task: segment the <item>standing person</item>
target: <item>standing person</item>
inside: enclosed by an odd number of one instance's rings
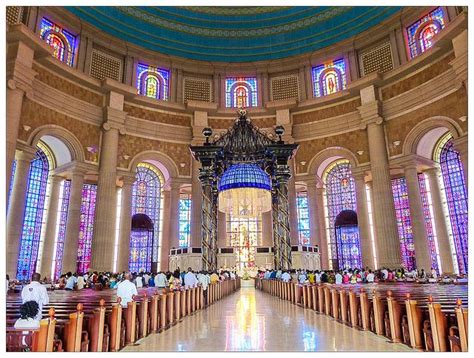
[[[123,308],[126,308],[128,303],[132,301],[133,300],[133,296],[138,294],[137,289],[135,285],[131,280],[132,276],[128,271],[124,276],[124,281],[118,284],[117,289],[117,296],[121,298],[121,304]]]
[[[192,267],[188,267],[188,271],[185,275],[184,278],[184,282],[185,288],[189,288],[194,287],[197,285],[198,281],[196,277],[191,268]]]
[[[159,288],[159,289],[163,289],[166,288],[167,284],[167,279],[166,275],[162,272],[160,271],[155,277],[155,286]]]
[[[25,286],[24,287],[21,293],[22,303],[25,303],[29,301],[35,301],[38,305],[38,312],[35,318],[37,320],[41,320],[42,316],[42,311],[43,305],[47,305],[49,302],[49,297],[45,286],[41,285],[40,281],[41,277],[39,273],[34,273],[32,276],[31,283]]]
[[[77,283],[76,286],[77,290],[82,290],[84,288],[85,284],[85,280],[82,274],[79,274],[77,279]]]
[[[66,283],[65,290],[73,290],[75,285],[77,284],[77,279],[76,274],[72,275],[71,272],[68,272],[66,276],[67,278]]]
[[[136,283],[136,287],[138,288],[142,288],[143,286],[143,278],[141,273],[137,276],[136,277],[135,281]]]
[[[210,282],[210,279],[206,271],[202,271],[198,274],[197,279],[202,288],[203,292],[204,300],[204,304],[207,305],[207,289]]]

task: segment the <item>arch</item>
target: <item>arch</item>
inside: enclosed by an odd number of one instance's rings
[[[179,176],[179,172],[178,167],[174,161],[171,157],[164,153],[152,150],[141,152],[134,156],[130,162],[128,169],[131,172],[135,173],[137,166],[140,162],[146,162],[152,164],[158,168],[162,172],[164,179],[165,183],[169,181],[170,178],[175,178]]]
[[[43,32],[42,38],[54,51],[54,57],[63,62],[71,66],[72,66],[73,62],[73,55],[74,55],[72,46],[69,42],[65,35],[60,32],[53,30],[55,29],[51,29]],[[63,48],[57,49],[51,41],[56,37],[61,44]]]
[[[42,137],[48,135],[54,137],[58,139],[68,148],[71,159],[80,162],[84,162],[85,160],[84,150],[82,144],[74,134],[68,130],[64,128],[57,125],[49,124],[47,125],[41,126],[32,131],[27,141],[30,146],[35,147]],[[58,153],[53,153],[56,155]]]
[[[140,74],[138,79],[140,84],[139,92],[142,95],[148,96],[148,90],[147,92],[149,80],[152,79],[156,80],[156,84],[155,95],[153,95],[153,98],[160,99],[166,99],[166,84],[165,86],[166,81],[161,73],[154,71],[148,70],[150,71],[145,71]]]
[[[308,173],[312,175],[316,175],[320,179],[322,179],[322,174],[329,165],[334,161],[338,159],[347,159],[351,165],[352,168],[356,168],[359,164],[359,163],[355,155],[349,149],[342,147],[330,147],[321,151],[314,156],[310,161],[308,165]]]
[[[417,29],[414,36],[416,49],[417,49],[417,53],[420,54],[424,52],[432,46],[432,44],[426,48],[424,42],[423,34],[428,28],[432,28],[433,27],[436,29],[434,34],[436,35],[440,31],[443,29],[443,24],[439,21],[436,19],[432,19],[420,25]]]
[[[324,96],[328,95],[332,93],[335,93],[343,89],[343,82],[342,78],[343,74],[341,72],[337,67],[333,66],[326,68],[319,74],[318,84],[320,89],[320,93]],[[330,92],[326,85],[326,78],[330,75],[331,75],[334,74],[335,76],[335,82],[334,84],[336,87],[335,91]]]
[[[434,129],[443,127],[450,131],[454,139],[462,135],[463,131],[459,125],[456,121],[448,117],[442,116],[433,116],[425,119],[414,126],[410,131],[405,138],[403,145],[402,150],[403,155],[415,154],[419,153],[419,145],[423,138],[427,134]],[[434,143],[430,143],[434,148]],[[436,138],[435,142],[436,141],[440,138]],[[432,159],[431,156],[427,158]]]

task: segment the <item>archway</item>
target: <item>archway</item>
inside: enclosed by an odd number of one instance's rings
[[[129,264],[129,270],[137,273],[141,271],[150,272],[152,268],[152,252],[154,237],[154,226],[150,217],[145,214],[136,214],[132,216],[131,230]]]
[[[335,231],[337,257],[333,259],[333,265],[334,269],[343,269],[360,268],[362,264],[360,248],[360,238],[358,224],[358,220],[356,212],[352,210],[342,210],[337,216],[334,223]]]

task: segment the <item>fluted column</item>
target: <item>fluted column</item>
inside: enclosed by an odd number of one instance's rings
[[[424,171],[425,175],[427,176],[430,189],[430,193],[432,202],[433,216],[436,233],[441,264],[441,269],[443,273],[453,273],[454,271],[453,258],[451,252],[448,230],[445,213],[444,213],[440,187],[438,178],[440,169],[435,167],[436,168],[431,168]]]
[[[117,269],[119,272],[128,271],[129,267],[130,239],[131,231],[132,209],[132,188],[135,181],[135,176],[132,174],[123,177],[122,181],[123,181],[121,197],[120,237],[118,245],[118,256]]]
[[[377,247],[378,265],[393,268],[399,267],[401,264],[400,246],[391,183],[390,171],[383,124],[383,119],[380,115],[381,111],[381,105],[377,100],[377,92],[373,85],[361,90],[361,99],[362,105],[358,108],[360,113],[363,125],[367,127],[367,132],[371,165],[371,170],[373,181],[373,209],[375,220],[377,224],[375,228],[377,240]]]
[[[51,269],[52,265],[54,249],[54,245],[57,233],[56,229],[58,217],[57,213],[58,211],[60,195],[60,189],[63,178],[58,176],[52,176],[51,179],[50,194],[48,210],[48,216],[46,224],[42,255],[41,256],[41,263],[40,272],[42,277],[52,277],[53,273]]]
[[[13,185],[11,191],[6,224],[7,228],[7,244],[6,259],[7,265],[6,272],[12,278],[16,277],[17,262],[19,253],[19,249],[23,226],[25,202],[29,171],[31,162],[35,155],[34,148],[28,151],[16,152],[16,167]]]
[[[417,269],[423,269],[428,272],[431,268],[430,247],[425,226],[425,220],[419,187],[418,174],[417,168],[415,163],[409,163],[404,169],[407,186],[411,220],[415,250],[416,263]]]
[[[68,210],[66,227],[64,247],[61,273],[71,272],[75,272],[77,268],[78,245],[79,239],[80,222],[82,198],[82,194],[85,172],[80,170],[73,171],[71,176],[70,193]]]
[[[324,210],[324,198],[325,192],[322,187],[316,187],[316,209],[317,227],[319,240],[318,242],[320,255],[321,265],[321,269],[329,269],[328,248],[326,226]]]
[[[357,209],[357,216],[359,229],[361,249],[362,265],[365,267],[374,268],[374,258],[373,256],[369,222],[367,206],[367,201],[365,181],[365,172],[357,172],[353,171],[353,175],[355,182]]]

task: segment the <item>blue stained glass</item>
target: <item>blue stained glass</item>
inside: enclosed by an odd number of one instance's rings
[[[162,187],[162,177],[154,167],[145,163],[141,163],[137,166],[136,179],[132,188],[132,216],[136,214],[144,214],[148,216],[153,224],[153,232],[151,236],[148,232],[132,232],[130,243],[129,270],[133,272],[139,272],[140,269],[151,270],[152,259],[158,261],[158,251],[160,236],[160,222]]]
[[[354,231],[350,233],[350,237],[341,235],[336,235],[335,219],[344,210],[348,210],[357,211],[357,207],[355,189],[355,182],[352,175],[350,163],[346,160],[338,160],[329,166],[324,176],[324,180],[326,188],[326,195],[329,220],[329,242],[328,244],[332,259],[338,261],[339,267],[347,267],[349,260],[354,267],[362,267],[361,256],[360,242],[354,240]],[[354,253],[355,249],[346,250],[346,243],[357,248],[359,259],[351,259],[351,252]],[[345,253],[349,253],[349,256],[344,256]],[[344,231],[338,234],[344,234]],[[358,233],[358,226],[356,228]]]
[[[226,108],[242,108],[255,107],[258,105],[257,96],[257,81],[256,77],[231,77],[226,79],[225,93],[226,97]]]
[[[179,202],[179,247],[189,247],[190,240],[191,224],[191,194],[181,194]]]
[[[320,97],[332,94],[340,91],[346,89],[347,85],[346,80],[346,68],[344,59],[339,59],[313,67],[312,71],[313,85],[313,93],[315,97]]]
[[[68,213],[70,192],[71,182],[70,180],[65,180],[61,182],[62,190],[62,195],[59,199],[60,207],[58,229],[56,241],[56,254],[55,258],[54,279],[56,280],[60,277],[62,269],[62,263],[64,251],[64,245],[66,233],[66,229]]]
[[[239,163],[231,166],[226,170],[222,176],[218,186],[219,191],[221,191],[236,188],[258,188],[267,190],[271,190],[271,183],[270,178],[257,164]]]
[[[41,233],[43,224],[43,218],[45,207],[46,192],[49,170],[49,162],[45,153],[39,148],[36,153],[35,157],[31,163],[28,179],[22,232],[20,242],[19,254],[17,268],[17,280],[29,280],[35,271],[41,237]]]
[[[394,200],[398,231],[400,243],[400,249],[403,265],[407,270],[411,270],[416,267],[415,252],[409,206],[408,191],[405,177],[392,179],[391,183]]]
[[[299,245],[310,245],[310,229],[309,216],[308,197],[308,193],[305,191],[301,191],[297,193],[297,209],[298,227]]]
[[[445,23],[443,11],[441,7],[438,7],[425,16],[419,19],[414,23],[407,27],[406,31],[407,35],[407,40],[411,59],[428,50],[433,44],[432,38],[441,30],[445,27]]]
[[[11,193],[14,182],[14,180],[16,169],[16,161],[15,159],[12,163],[12,168],[10,180],[9,194],[8,195],[7,211],[8,213],[8,209],[10,201]]]
[[[78,245],[77,268],[77,273],[84,273],[88,272],[91,259],[91,250],[93,234],[95,211],[96,205],[97,185],[89,184],[84,184],[82,190],[82,192],[79,238]]]
[[[53,56],[62,62],[63,62],[72,67],[74,64],[74,59],[76,51],[77,44],[77,40],[76,36],[56,24],[45,18],[42,18],[40,28],[40,35],[42,39],[46,41],[53,49]]]
[[[169,92],[169,71],[165,69],[155,67],[145,64],[139,63],[137,66],[137,85],[138,93],[145,96],[157,99],[164,100],[168,100]]]
[[[339,268],[347,269],[356,268],[362,268],[361,257],[359,230],[358,226],[352,225],[350,226],[340,226],[336,227],[337,248],[338,256],[338,264]]]
[[[462,163],[458,152],[454,148],[452,137],[442,146],[439,159],[445,190],[445,194],[447,199],[447,203],[452,229],[459,271],[461,273],[468,273],[468,207],[466,187]]]

